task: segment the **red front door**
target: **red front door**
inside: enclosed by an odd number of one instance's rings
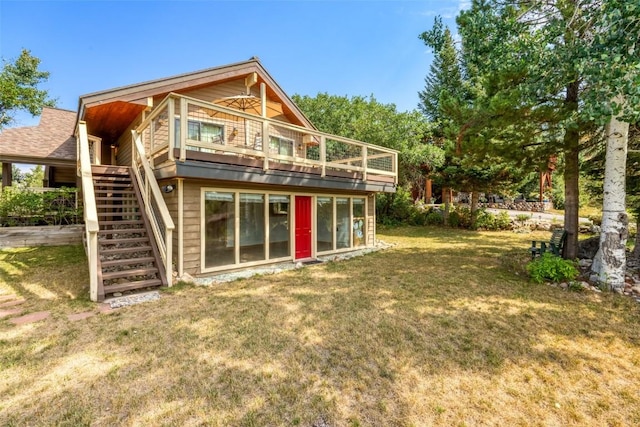
[[[312,221],[311,196],[295,196],[295,259],[310,258],[312,253],[311,247],[312,231]]]

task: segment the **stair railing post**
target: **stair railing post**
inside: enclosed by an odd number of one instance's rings
[[[83,207],[86,235],[87,253],[89,272],[90,297],[92,301],[100,301],[104,296],[104,292],[99,279],[98,264],[98,234],[99,228],[93,180],[91,169],[91,165],[88,136],[85,121],[79,121],[77,129],[77,133],[79,149],[79,159],[82,183],[83,199]]]

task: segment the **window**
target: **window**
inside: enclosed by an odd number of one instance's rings
[[[352,239],[354,247],[364,246],[366,242],[365,239],[365,198],[352,198],[353,214],[353,235]]]
[[[337,242],[336,247],[338,249],[350,248],[350,232],[351,228],[350,223],[350,198],[336,198],[336,238]]]
[[[276,154],[286,156],[293,156],[294,141],[289,139],[273,136],[269,136],[269,150],[270,154]]]
[[[240,247],[240,263],[265,260],[265,228],[264,230],[265,217],[264,194],[240,193],[239,217]]]
[[[207,143],[224,144],[224,126],[218,124],[192,120],[188,120],[188,125],[187,140],[196,141]],[[180,143],[180,118],[175,118],[175,147],[179,147]],[[203,150],[199,150],[199,147],[188,145],[187,149],[199,151],[205,151]]]
[[[189,120],[188,123],[188,132],[187,139],[204,142],[219,143],[223,143],[223,126],[217,125],[216,124]]]
[[[235,197],[234,193],[219,192],[207,191],[204,197],[204,216],[205,240],[204,244],[205,260],[205,266],[206,268],[235,264]]]
[[[289,226],[290,222],[289,216],[290,196],[286,195],[269,195],[269,258],[273,259],[290,256],[290,230]]]
[[[333,197],[317,197],[316,201],[316,210],[317,232],[316,239],[317,251],[320,252],[333,250]]]

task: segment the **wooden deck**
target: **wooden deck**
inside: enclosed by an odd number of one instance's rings
[[[243,112],[181,95],[169,94],[135,130],[141,135],[145,151],[150,154],[154,165],[158,166],[170,162],[194,161],[256,168],[264,171],[275,170],[368,182],[397,183],[398,151],[355,140],[325,133],[273,119]]]

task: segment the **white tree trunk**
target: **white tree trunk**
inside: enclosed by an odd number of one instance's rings
[[[605,128],[605,134],[607,142],[606,152],[604,184],[603,215],[599,249],[592,265],[592,270],[597,281],[617,292],[623,292],[625,283],[626,257],[625,251],[628,234],[628,216],[626,212],[625,193],[626,164],[629,124],[618,120],[614,116]]]

